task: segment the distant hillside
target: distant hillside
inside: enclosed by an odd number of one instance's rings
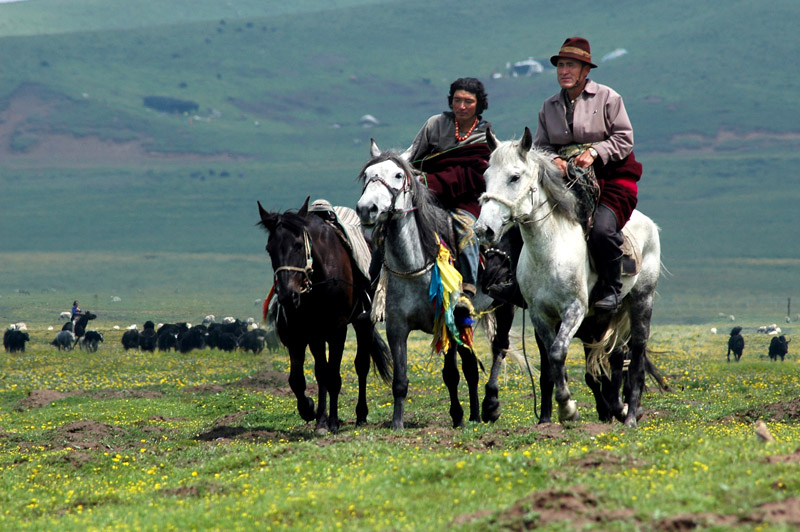
[[[531,76],[511,76],[508,64],[532,58],[545,64],[568,34],[589,37],[597,59],[622,48],[627,52],[600,64],[592,77],[622,93],[635,128],[637,157],[646,165],[639,203],[662,227],[666,263],[673,271],[692,261],[701,261],[674,285],[679,290],[704,286],[698,275],[714,275],[715,259],[799,259],[800,249],[786,244],[800,224],[798,188],[792,179],[800,157],[800,130],[795,113],[800,95],[794,62],[800,43],[795,37],[800,2],[776,0],[767,7],[751,1],[709,2],[579,2],[569,7],[578,17],[566,17],[562,4],[533,5],[524,0],[473,1],[305,0],[293,2],[189,0],[116,2],[33,0],[0,6],[0,188],[0,252],[175,252],[256,253],[263,250],[263,235],[254,229],[256,198],[273,209],[297,208],[307,195],[353,206],[360,192],[354,176],[367,157],[367,143],[372,136],[385,148],[405,148],[426,117],[445,109],[448,83],[469,74],[484,79],[489,95],[488,118],[501,138],[519,137],[525,125],[534,126],[541,101],[558,89],[552,68]],[[174,112],[145,103],[181,100],[191,112]],[[779,272],[771,277],[784,284],[790,277]],[[365,114],[373,115],[378,124],[362,124]],[[746,283],[751,270],[736,273]]]

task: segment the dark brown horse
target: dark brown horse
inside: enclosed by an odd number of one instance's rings
[[[364,423],[367,417],[366,382],[371,359],[384,382],[389,382],[391,361],[388,347],[376,330],[370,318],[369,280],[359,269],[339,231],[316,214],[308,213],[308,198],[298,212],[269,213],[258,203],[260,218],[259,224],[269,233],[266,249],[270,256],[274,273],[274,288],[279,307],[276,326],[280,340],[288,349],[290,357],[289,385],[296,396],[299,414],[306,421],[316,420],[317,432],[337,432],[339,428],[338,400],[342,384],[340,370],[348,324],[352,324],[356,333],[357,343],[355,366],[359,383],[356,423]],[[306,384],[303,368],[307,345],[315,359],[315,375],[319,389],[316,410],[313,399],[306,395]],[[326,413],[326,401],[330,398],[330,413]]]

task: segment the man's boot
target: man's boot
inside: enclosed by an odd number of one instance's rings
[[[621,248],[623,241],[622,233],[617,230],[616,215],[606,205],[600,204],[595,214],[595,223],[590,234],[590,249],[598,276],[598,282],[593,293],[595,302],[594,307],[597,312],[616,312],[620,303],[620,298],[622,290],[621,269],[623,256]]]

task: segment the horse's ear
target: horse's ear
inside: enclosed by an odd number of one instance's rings
[[[533,140],[532,135],[530,129],[526,126],[523,136],[519,144],[519,149],[520,155],[524,158],[531,149],[533,144]]]
[[[275,224],[275,220],[274,216],[264,209],[259,200],[258,202],[259,213],[261,221],[256,224],[263,227],[266,231],[270,231],[274,228]]]
[[[299,216],[303,217],[307,216],[308,212],[308,206],[310,198],[310,196],[307,196],[303,205],[298,212]]]
[[[381,153],[381,151],[378,146],[373,137],[370,140],[370,154],[372,158],[378,157]]]
[[[495,151],[498,145],[497,137],[495,136],[491,127],[488,127],[486,133],[486,138],[487,144],[491,152]]]

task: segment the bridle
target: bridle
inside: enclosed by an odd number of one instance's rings
[[[366,189],[371,183],[376,182],[384,186],[391,196],[391,207],[386,212],[390,220],[404,216],[417,210],[416,205],[409,208],[399,209],[396,206],[397,199],[400,194],[408,192],[412,197],[412,206],[414,203],[414,192],[411,181],[412,177],[409,171],[406,170],[402,187],[398,189],[394,188],[381,177],[377,175],[367,179],[365,175],[365,182],[362,192],[362,196]],[[431,260],[420,269],[409,271],[398,271],[391,268],[386,261],[384,255],[383,267],[387,272],[397,277],[406,278],[411,278],[418,277],[430,271],[436,260]],[[386,224],[380,222],[376,230],[381,231],[385,230]]]
[[[513,201],[508,200],[501,196],[485,192],[479,198],[479,202],[482,207],[487,201],[495,201],[505,206],[509,210],[510,214],[507,225],[516,224],[530,224],[539,222],[550,216],[557,206],[554,206],[547,214],[537,219],[533,219],[531,214],[547,203],[546,199],[541,201],[538,206],[532,208],[530,212],[524,213],[520,213],[521,206],[528,195],[532,205],[534,201],[534,194],[538,193],[538,188],[534,182],[528,186],[526,191],[522,193]]]
[[[407,192],[411,193],[413,198],[413,190],[411,182],[412,177],[408,171],[404,171],[405,175],[402,188],[396,189],[394,188],[381,177],[377,175],[369,178],[364,177],[365,181],[362,191],[362,196],[367,187],[374,182],[379,183],[385,187],[391,196],[391,207],[386,211],[390,218],[405,215],[416,210],[416,206],[406,209],[397,209],[396,202],[399,195]]]
[[[284,271],[289,271],[302,273],[304,276],[304,281],[301,283],[300,292],[302,294],[311,292],[312,286],[311,276],[313,273],[313,258],[311,252],[311,241],[307,231],[304,227],[303,232],[305,260],[305,264],[303,267],[293,266],[281,266],[274,270],[274,282],[277,286],[277,277],[279,272]]]

